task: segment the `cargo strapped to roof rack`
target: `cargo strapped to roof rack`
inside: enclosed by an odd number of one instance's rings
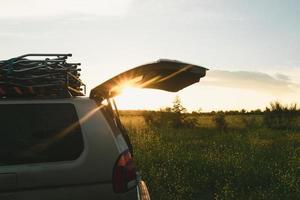
[[[43,98],[54,97],[63,98],[75,96],[84,96],[86,92],[86,86],[81,80],[78,66],[80,66],[80,63],[67,63],[67,58],[72,56],[72,54],[27,54],[7,60],[0,61],[0,98],[29,98],[34,97]],[[36,59],[30,59],[30,57],[34,57]]]

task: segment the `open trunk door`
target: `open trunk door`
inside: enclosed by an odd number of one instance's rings
[[[205,77],[207,69],[203,67],[190,64],[178,61],[172,60],[162,59],[155,62],[139,66],[124,72],[112,78],[92,89],[90,94],[90,98],[100,100],[111,98],[119,94],[125,86],[132,86],[142,88],[149,88],[163,90],[172,92],[176,92],[192,84],[200,81],[200,78]]]

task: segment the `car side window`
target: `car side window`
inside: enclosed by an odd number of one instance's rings
[[[74,105],[70,104],[9,104],[3,105],[0,105],[0,165],[8,165],[23,164],[61,161],[74,160],[79,157],[83,150],[83,139],[79,122]]]

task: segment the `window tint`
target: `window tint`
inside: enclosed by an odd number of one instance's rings
[[[51,162],[77,159],[83,150],[83,141],[77,115],[74,106],[71,104],[15,104],[13,105],[0,105],[0,165],[7,165],[28,163]]]

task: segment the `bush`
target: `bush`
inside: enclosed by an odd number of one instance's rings
[[[169,108],[164,108],[166,109],[162,109],[159,111],[145,111],[143,114],[144,119],[146,124],[151,126],[158,127],[179,127],[181,124],[181,120],[179,115],[170,111]]]
[[[195,118],[190,117],[184,112],[186,112],[186,108],[184,108],[179,97],[177,95],[174,101],[173,100],[173,104],[172,108],[168,107],[167,107],[156,112],[154,111],[148,111],[144,112],[143,116],[145,120],[146,124],[156,127],[160,127],[179,128],[195,128],[197,125]]]
[[[213,118],[213,120],[215,123],[217,128],[222,131],[227,132],[228,126],[228,125],[225,119],[225,114],[223,112],[219,112],[215,114]]]
[[[159,111],[145,111],[143,114],[144,119],[146,124],[151,126],[158,127],[181,128],[193,128],[197,127],[197,119],[196,121],[194,117],[188,117],[188,115],[177,113],[171,112],[165,109],[163,109]]]
[[[297,105],[293,104],[289,106],[285,106],[281,104],[282,103],[275,101],[277,102],[274,102],[270,103],[270,107],[267,107],[264,114],[264,122],[267,127],[274,129],[293,129],[297,127],[297,119],[299,115],[299,111],[297,109]]]

